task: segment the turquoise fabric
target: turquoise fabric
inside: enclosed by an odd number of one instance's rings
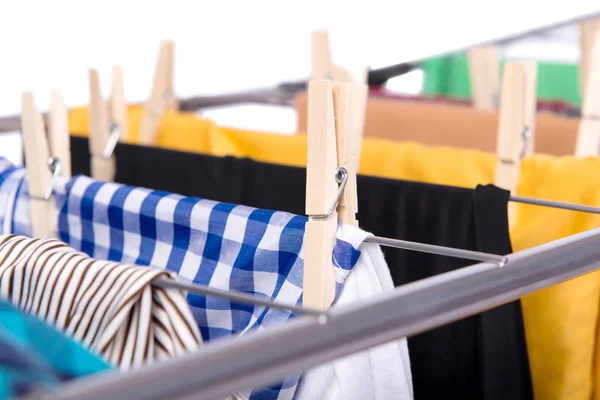
[[[31,393],[40,390],[51,390],[62,382],[99,372],[109,370],[110,366],[75,342],[45,323],[32,316],[25,314],[5,301],[0,301],[0,399],[6,399]]]

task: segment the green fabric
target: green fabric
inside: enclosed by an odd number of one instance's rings
[[[462,53],[454,56],[432,58],[422,63],[424,78],[422,90],[423,95],[440,96],[467,99],[471,97],[471,93],[467,55]],[[578,80],[578,64],[541,62],[538,65],[538,79],[537,92],[539,100],[558,100],[579,107],[581,102]]]

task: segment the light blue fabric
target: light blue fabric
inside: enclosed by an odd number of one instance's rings
[[[25,314],[5,301],[0,300],[0,399],[6,399],[27,394],[39,390],[51,390],[56,387],[62,382],[111,369],[108,365],[98,357],[94,355],[75,342],[45,323],[32,316]]]

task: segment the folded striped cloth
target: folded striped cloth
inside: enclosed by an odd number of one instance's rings
[[[183,293],[177,289],[153,287],[150,283],[157,278],[173,279],[170,273],[156,269],[93,259],[81,252],[76,251],[57,239],[32,239],[16,235],[0,235],[0,295],[19,308],[38,317],[61,330],[121,369],[126,370],[144,365],[155,360],[166,359],[198,348],[201,341],[200,334]]]
[[[57,236],[70,246],[95,258],[159,268],[177,273],[179,278],[220,289],[240,291],[275,300],[282,304],[302,305],[304,256],[304,229],[307,217],[281,212],[223,203],[108,182],[101,182],[78,175],[70,180],[61,179],[53,186],[58,211]],[[290,311],[230,302],[225,299],[188,294],[187,299],[204,341],[261,330],[287,321],[294,316]],[[6,160],[0,159],[0,234],[14,233],[31,236],[30,198],[24,168],[16,168]],[[336,275],[338,296],[349,273],[357,263],[361,254],[359,247],[369,234],[351,226],[339,226],[332,261]],[[292,376],[268,388],[257,388],[245,394],[251,399],[293,399],[300,376]]]

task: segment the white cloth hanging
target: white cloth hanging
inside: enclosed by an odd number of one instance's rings
[[[308,371],[301,380],[294,398],[298,400],[401,400],[414,399],[407,340],[402,338],[368,350],[343,358]],[[335,307],[340,307],[361,301],[394,289],[392,278],[379,245],[363,242],[360,247],[361,255],[357,264],[349,274]],[[350,229],[353,234],[368,235],[366,232],[344,226],[343,229]]]

